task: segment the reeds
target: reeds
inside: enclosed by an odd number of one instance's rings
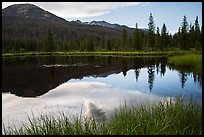
[[[177,56],[173,56],[168,58],[168,63],[175,66],[186,67],[190,68],[193,72],[202,74],[202,54],[186,54],[188,55]]]
[[[130,57],[147,56],[167,56],[178,55],[189,54],[200,53],[200,51],[184,51],[181,50],[177,51],[95,51],[91,52],[85,51],[79,51],[61,52],[35,52],[17,53],[4,53],[3,52],[2,57],[6,57],[23,56],[109,56]]]
[[[96,135],[133,135],[131,134],[138,135],[202,135],[202,105],[196,102],[191,99],[189,102],[185,103],[181,97],[178,97],[176,101],[165,101],[151,105],[146,105],[142,104],[137,106],[129,106],[125,105],[120,107],[111,117],[110,120],[97,122],[93,119],[84,119],[81,115],[73,119],[63,113],[57,118],[45,116],[41,116],[38,120],[29,118],[30,124],[24,124],[20,129],[12,128],[8,128],[4,127],[4,133],[1,133],[6,135],[10,134],[19,135]]]

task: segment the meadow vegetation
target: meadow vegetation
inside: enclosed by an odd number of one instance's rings
[[[198,74],[202,74],[202,54],[187,54],[189,55],[175,56],[169,57],[167,62],[171,65],[181,67],[185,67],[192,70],[194,73]]]
[[[138,135],[202,135],[202,106],[200,103],[196,102],[191,98],[190,101],[186,102],[179,96],[176,101],[171,100],[153,104],[148,106],[143,104],[137,106],[129,106],[125,105],[120,107],[111,117],[110,120],[104,121],[87,120],[87,119],[83,120],[81,116],[71,120],[70,117],[62,113],[59,118],[50,117],[46,116],[41,116],[38,121],[34,119],[29,118],[30,124],[25,124],[19,129],[10,127],[10,128],[4,126],[3,134],[8,135],[58,135],[119,135],[129,135],[133,134]]]
[[[130,57],[141,56],[168,56],[179,55],[190,54],[194,54],[201,53],[201,51],[197,51],[189,50],[187,51],[183,50],[180,50],[176,51],[96,51],[90,52],[86,51],[80,52],[81,51],[64,52],[34,52],[16,53],[4,53],[3,52],[2,57],[6,57],[23,56],[47,56],[51,55],[58,56],[126,56]]]

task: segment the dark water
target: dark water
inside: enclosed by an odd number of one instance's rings
[[[32,111],[38,115],[39,112],[47,114],[47,109],[56,112],[56,110],[72,111],[73,114],[80,112],[82,106],[87,104],[87,102],[93,101],[100,106],[100,104],[107,113],[115,108],[117,108],[122,101],[133,100],[153,100],[160,97],[172,97],[176,98],[179,95],[189,98],[191,95],[198,101],[202,101],[202,79],[201,75],[190,73],[183,68],[175,68],[167,64],[167,57],[161,57],[130,58],[112,57],[99,57],[95,56],[83,57],[78,56],[74,57],[56,56],[58,57],[48,56],[42,57],[25,57],[3,58],[2,67],[2,107],[4,123],[11,121],[15,123],[17,119],[21,121],[25,121],[25,116]]]
[[[130,58],[108,57],[96,57],[92,56],[88,57],[68,57],[60,56],[56,57],[50,56],[44,57],[26,57],[5,58],[3,59],[2,78],[2,92],[9,92],[18,96],[25,97],[33,97],[40,96],[46,93],[50,90],[55,88],[61,84],[70,80],[74,80],[78,79],[80,80],[97,81],[101,79],[106,83],[123,88],[137,90],[141,90],[145,92],[151,92],[156,94],[167,95],[177,95],[178,91],[193,93],[191,94],[196,94],[196,96],[200,98],[202,86],[201,76],[191,73],[187,73],[184,71],[174,70],[174,68],[170,68],[167,63],[167,58],[163,57],[151,58],[152,57],[140,58]],[[109,80],[111,76],[113,80]],[[127,76],[128,73],[132,73],[130,74]],[[173,94],[168,93],[172,92]]]

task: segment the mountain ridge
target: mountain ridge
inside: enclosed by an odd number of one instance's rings
[[[133,32],[135,28],[132,28],[125,25],[121,25],[117,23],[113,23],[113,24],[103,20],[101,21],[102,20],[97,21],[95,20],[88,22],[83,22],[79,20],[74,20],[76,21],[69,21],[71,22],[80,24],[91,25],[96,25],[100,26],[107,27],[115,29],[120,30],[120,31],[124,29],[129,33],[133,33]],[[144,28],[139,28],[139,30],[144,31],[142,32],[147,33],[148,31],[148,29]]]
[[[48,21],[50,20],[51,21],[63,23],[68,23],[68,21],[51,13],[51,12],[45,10],[33,4],[13,4],[15,5],[11,5],[3,9],[2,10],[2,16],[9,16],[14,17],[12,16],[18,17],[22,17],[35,19],[37,19],[35,18],[40,19]]]
[[[79,20],[75,21],[68,21],[51,13],[40,8],[34,5],[28,4],[16,4],[2,9],[2,49],[3,53],[10,52],[38,51],[79,51],[108,50],[123,50],[124,48],[121,42],[123,31],[123,29],[127,29],[126,30],[127,37],[131,38],[135,28],[129,28],[124,25],[115,24],[111,24],[105,21],[80,22]],[[53,36],[54,45],[50,49],[50,44],[46,44],[46,40],[48,40],[48,31],[50,30]],[[141,33],[142,36],[146,33]],[[129,47],[131,44],[129,41]]]
[[[50,12],[43,9],[33,4],[30,4],[26,3],[24,4],[17,4],[11,5],[3,9],[2,10],[2,16],[13,16],[17,17],[34,18],[41,19],[47,21],[51,21],[60,23],[64,23],[64,24],[68,23],[72,24],[89,25],[93,25],[106,27],[114,29],[120,30],[120,31],[124,29],[129,33],[133,33],[134,29],[135,28],[131,28],[125,25],[121,25],[117,23],[112,24],[108,22],[103,20],[101,21],[95,21],[95,20],[88,22],[83,22],[79,20],[73,21],[69,21],[61,17],[55,15]],[[146,33],[147,31],[147,29],[139,29],[142,31]]]

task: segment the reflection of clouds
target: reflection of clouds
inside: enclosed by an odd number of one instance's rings
[[[97,82],[78,82],[74,83],[65,83],[52,90],[51,90],[47,93],[40,97],[43,98],[55,98],[60,97],[64,98],[66,96],[71,96],[69,95],[76,96],[91,96],[95,94],[98,95],[101,93],[106,93],[105,88],[107,91],[107,88],[111,88],[111,87],[105,84]]]
[[[93,118],[94,117],[96,121],[105,120],[106,118],[105,113],[101,107],[97,105],[97,103],[89,101],[85,101],[84,105],[85,103],[85,108],[86,112],[84,114],[85,118],[88,120]]]
[[[88,104],[88,106],[92,106],[92,109],[94,108],[93,105],[99,106],[106,115],[107,117],[114,112],[116,108],[120,107],[122,105],[126,102],[126,105],[134,104],[147,103],[151,103],[159,101],[163,98],[159,97],[150,93],[144,93],[139,91],[133,90],[129,90],[114,88],[111,86],[103,83],[97,82],[75,82],[69,83],[69,82],[63,84],[43,95],[37,98],[26,98],[18,97],[14,95],[10,94],[2,94],[2,106],[3,116],[2,118],[4,123],[7,124],[7,120],[15,120],[26,121],[27,117],[26,115],[32,116],[32,112],[36,116],[47,114],[51,116],[54,112],[57,116],[61,110],[66,113],[70,113],[73,115],[79,115],[82,109],[83,115],[89,107],[84,107]],[[90,101],[96,103],[94,104],[90,105]],[[93,112],[97,112],[90,109]]]

